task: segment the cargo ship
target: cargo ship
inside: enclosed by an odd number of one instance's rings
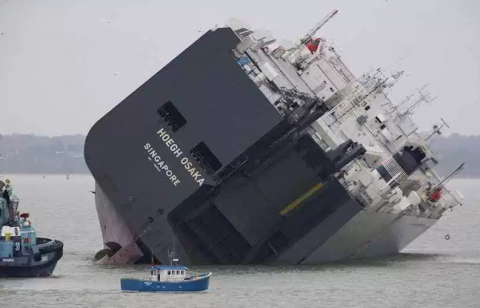
[[[208,31],[98,121],[88,133],[84,152],[86,162],[96,182],[95,199],[104,245],[95,257],[102,264],[148,263],[152,254],[158,263],[168,264],[167,254],[173,239],[178,256],[188,264],[313,264],[398,253],[438,221],[446,211],[460,204],[463,198],[460,192],[448,189],[446,183],[462,169],[463,165],[443,179],[433,171],[442,158],[428,147],[429,140],[441,132],[445,124],[434,126],[431,133],[421,134],[410,116],[415,108],[426,96],[404,108],[389,99],[388,92],[402,75],[402,71],[388,76],[380,70],[355,78],[335,49],[324,38],[314,38],[317,31],[339,11],[334,10],[295,44],[281,45],[275,40],[235,20]]]

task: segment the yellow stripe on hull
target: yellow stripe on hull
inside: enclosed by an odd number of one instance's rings
[[[296,208],[304,201],[315,193],[322,188],[324,184],[322,183],[318,183],[305,193],[294,201],[288,205],[283,209],[280,211],[280,215],[284,215]]]

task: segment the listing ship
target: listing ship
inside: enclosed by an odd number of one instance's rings
[[[85,159],[96,182],[95,200],[105,247],[95,255],[99,262],[109,264],[147,263],[153,254],[159,263],[167,264],[169,245],[174,239],[178,256],[189,264],[309,264],[397,253],[436,223],[446,211],[462,203],[461,192],[449,190],[445,184],[463,168],[463,165],[442,180],[433,170],[441,158],[428,147],[429,140],[443,128],[444,124],[436,126],[430,134],[420,134],[410,115],[426,95],[404,109],[390,101],[387,93],[403,73],[387,75],[379,71],[356,78],[348,69],[335,49],[322,38],[314,38],[315,33],[336,14],[336,10],[324,18],[295,45],[285,46],[236,22],[208,31],[95,124],[86,138]]]

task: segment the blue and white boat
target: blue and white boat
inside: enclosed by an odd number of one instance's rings
[[[204,291],[208,290],[210,277],[213,273],[193,274],[188,273],[188,267],[177,265],[178,259],[174,257],[175,253],[174,248],[172,252],[169,251],[170,265],[155,266],[153,256],[151,265],[148,269],[150,270],[150,279],[121,278],[121,290],[127,292],[160,292],[164,291],[169,292],[181,292]]]
[[[211,272],[197,275],[187,273],[188,268],[184,266],[179,266],[172,265],[168,266],[155,266],[149,267],[150,271],[150,279],[145,279],[121,278],[121,290],[131,292],[151,292],[171,291],[179,292],[204,291],[208,290],[210,277],[212,274]]]

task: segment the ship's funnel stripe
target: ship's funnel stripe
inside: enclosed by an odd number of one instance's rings
[[[314,186],[309,190],[301,196],[294,201],[288,205],[281,211],[280,210],[280,215],[284,216],[285,215],[292,210],[296,208],[303,202],[323,187],[324,184],[321,182]]]

